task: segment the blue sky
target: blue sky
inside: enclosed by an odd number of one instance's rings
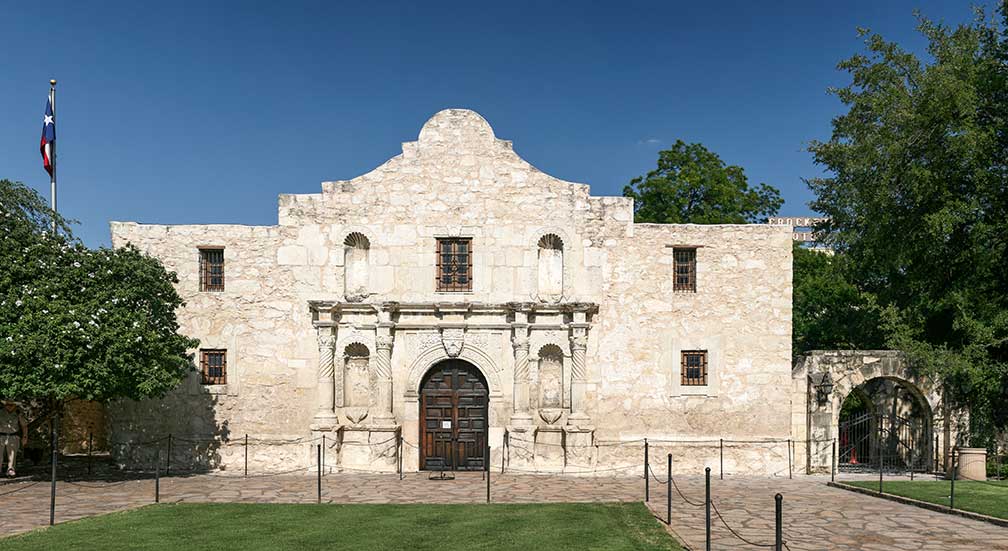
[[[800,179],[820,174],[804,147],[810,139],[826,139],[840,105],[825,89],[848,82],[835,63],[861,49],[855,27],[868,27],[919,52],[925,44],[915,30],[914,9],[953,25],[973,18],[969,3],[924,1],[778,2],[495,2],[477,6],[475,2],[155,2],[45,3],[0,0],[0,177],[23,181],[48,196],[48,176],[41,167],[38,145],[49,78],[59,79],[57,100],[59,204],[62,213],[81,222],[76,231],[90,246],[109,244],[108,220],[131,220],[152,223],[220,223],[275,224],[278,193],[318,193],[323,180],[347,179],[362,174],[400,152],[400,142],[414,140],[425,119],[444,107],[467,107],[484,114],[500,138],[513,140],[517,152],[540,169],[560,178],[591,184],[594,195],[619,195],[628,180],[653,168],[659,150],[678,139],[703,143],[727,162],[744,167],[751,183],[766,182],[780,189],[786,201],[782,215],[806,215],[811,195]]]

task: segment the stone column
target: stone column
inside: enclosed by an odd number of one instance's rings
[[[391,351],[393,343],[393,337],[389,334],[390,328],[378,326],[375,343],[376,351],[373,364],[376,388],[376,409],[375,422],[380,425],[389,425],[394,424],[394,417],[392,409]]]
[[[529,345],[527,315],[523,312],[515,312],[515,321],[512,325],[512,344],[514,351],[514,380],[512,425],[530,425],[532,420],[529,410],[530,395],[529,360]]]
[[[571,325],[570,345],[571,349],[571,407],[572,413],[569,419],[584,423],[588,420],[584,398],[587,382],[586,356],[587,344],[587,333],[589,324],[585,320],[585,312],[574,312],[574,321]]]
[[[328,430],[337,425],[337,416],[334,409],[335,382],[334,375],[334,348],[336,339],[332,328],[328,326],[316,326],[319,352],[318,375],[318,410],[314,418],[313,426],[314,430]]]

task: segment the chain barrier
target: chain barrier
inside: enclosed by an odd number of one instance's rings
[[[605,469],[598,469],[577,471],[565,470],[559,470],[545,471],[524,469],[512,467],[508,467],[507,472],[522,474],[534,474],[549,475],[568,474],[573,475],[606,473],[617,472],[621,472],[639,469],[638,464]]]
[[[236,475],[216,473],[207,473],[211,476],[222,478],[229,478],[233,479],[244,478],[264,478],[287,475],[297,473],[303,473],[308,474],[317,467],[316,462],[307,466],[304,466],[289,470],[276,472],[260,473],[244,475],[240,474]]]
[[[16,489],[0,493],[0,497],[1,497],[13,494],[29,489],[34,486],[42,483],[42,481],[37,481],[29,484]],[[12,483],[5,483],[1,487]]]
[[[728,525],[728,524],[712,499],[710,503],[712,508],[726,529],[734,536],[750,546],[772,548],[776,545],[773,543],[767,544],[755,543],[745,538]]]
[[[654,480],[660,484],[668,484],[668,480],[663,480],[657,477],[657,476],[651,468],[650,462],[648,465],[648,471],[650,472],[651,476]]]

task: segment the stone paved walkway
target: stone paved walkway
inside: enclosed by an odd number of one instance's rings
[[[774,492],[784,494],[784,533],[791,550],[972,550],[1008,550],[1008,529],[825,486],[824,478],[800,477],[794,480],[732,477],[711,482],[714,501],[729,524],[748,540],[762,544],[773,542]],[[331,474],[323,478],[323,501],[345,503],[485,503],[485,484],[480,473],[458,473],[456,480],[431,481],[426,474],[411,473],[401,482],[397,475]],[[161,478],[161,502],[236,502],[315,503],[317,478],[297,475],[247,478],[216,475],[198,475]],[[585,478],[495,474],[492,478],[492,499],[496,502],[641,501],[644,481],[638,478]],[[154,496],[154,479],[120,481],[58,482],[56,520],[60,522],[152,504]],[[50,483],[19,481],[0,483],[0,535],[9,535],[45,526],[48,521]],[[703,549],[704,507],[691,507],[673,493],[671,531],[692,549]],[[712,531],[713,549],[757,549],[735,538],[715,517]],[[703,502],[702,478],[676,478],[679,488],[691,501]],[[664,485],[652,481],[650,505],[657,517],[665,519],[666,495]]]

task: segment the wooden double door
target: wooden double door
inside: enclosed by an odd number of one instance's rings
[[[424,470],[482,470],[486,468],[489,390],[486,381],[475,367],[463,360],[446,360],[434,366],[421,382],[420,397],[420,468]]]

